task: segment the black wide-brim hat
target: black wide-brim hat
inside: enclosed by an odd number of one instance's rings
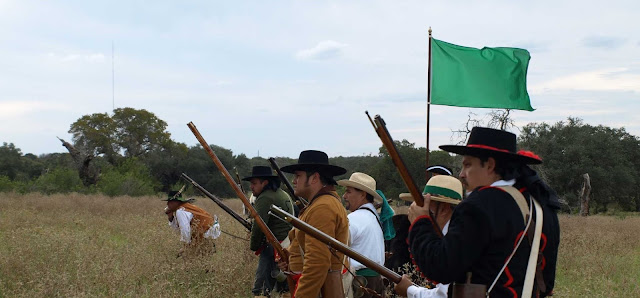
[[[333,177],[345,174],[347,170],[341,167],[334,165],[329,164],[327,154],[321,151],[313,150],[307,150],[301,152],[298,159],[298,163],[282,167],[281,170],[288,173],[293,173],[296,171],[316,171],[324,175]]]
[[[474,127],[470,133],[468,141],[466,145],[443,145],[438,147],[445,151],[461,155],[466,155],[478,157],[493,157],[497,159],[520,162],[526,164],[541,164],[542,160],[536,155],[528,151],[516,151],[516,138],[515,134],[505,131],[482,127]]]
[[[267,166],[253,166],[251,175],[242,179],[244,181],[249,181],[254,178],[259,178],[268,179],[266,178],[275,179],[280,179],[273,172],[272,168]]]

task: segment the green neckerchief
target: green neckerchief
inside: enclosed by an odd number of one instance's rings
[[[382,191],[376,189],[376,191],[382,198],[382,203],[381,210],[379,214],[382,227],[383,231],[384,239],[387,240],[393,239],[395,237],[396,233],[395,229],[393,225],[392,218],[395,214],[392,208],[388,203],[386,198]]]

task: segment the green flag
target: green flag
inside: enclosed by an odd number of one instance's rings
[[[526,76],[530,55],[527,50],[515,48],[490,48],[486,47],[481,49],[459,46],[438,40],[432,39],[431,53],[432,65],[432,77],[431,104],[467,107],[515,109],[532,111],[530,100],[526,87]]]

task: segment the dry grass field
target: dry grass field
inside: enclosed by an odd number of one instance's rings
[[[159,197],[120,197],[88,196],[75,194],[46,196],[35,194],[21,195],[8,193],[0,195],[0,297],[73,296],[140,296],[146,297],[191,296],[222,297],[251,297],[250,289],[257,259],[248,249],[248,242],[223,234],[217,241],[217,253],[204,256],[175,257],[180,247],[179,236],[169,228],[163,210],[164,204]],[[596,216],[585,218],[561,215],[562,237],[555,297],[640,297],[640,217],[634,216],[625,218]],[[223,231],[246,237],[244,229],[207,198],[199,198],[196,204],[219,216]],[[238,211],[242,208],[239,200],[227,200],[231,207]]]

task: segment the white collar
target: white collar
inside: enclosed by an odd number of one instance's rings
[[[500,180],[496,181],[490,185],[493,186],[498,186],[496,187],[503,186],[512,186],[515,184],[516,180],[517,179],[512,179],[510,180]]]
[[[498,187],[503,186],[512,186],[515,184],[516,180],[517,179],[512,179],[510,180],[498,180],[491,184],[490,186],[494,186]],[[465,194],[468,196],[474,191],[469,191]]]

